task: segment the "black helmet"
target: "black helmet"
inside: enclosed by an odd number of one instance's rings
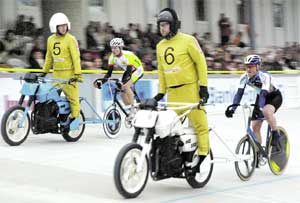
[[[179,20],[176,11],[170,8],[166,8],[162,10],[161,10],[157,18],[157,23],[158,31],[160,34],[159,29],[159,23],[162,22],[168,22],[170,25],[170,32],[165,38],[169,39],[174,36],[175,36],[177,32],[180,27],[181,22]]]

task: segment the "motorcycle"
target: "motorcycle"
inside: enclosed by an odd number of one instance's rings
[[[69,117],[71,112],[69,101],[65,97],[60,95],[62,91],[63,86],[67,84],[72,84],[74,79],[67,80],[39,77],[34,73],[26,73],[24,77],[20,78],[24,82],[20,91],[21,95],[18,105],[10,107],[3,115],[1,123],[1,133],[4,140],[8,145],[15,146],[22,144],[26,140],[31,128],[32,134],[41,134],[48,133],[61,134],[66,141],[71,142],[79,141],[85,129],[85,124],[83,123],[85,119],[83,112],[80,110],[80,116],[72,121]],[[24,108],[25,96],[29,97],[27,103]]]
[[[211,176],[213,169],[213,155],[211,150],[199,167],[200,160],[197,154],[197,139],[193,128],[187,127],[183,127],[182,121],[191,110],[200,106],[199,103],[175,103],[157,102],[151,98],[139,104],[137,112],[132,122],[135,129],[132,142],[125,145],[119,152],[115,161],[114,170],[114,183],[119,193],[126,198],[135,198],[142,192],[146,185],[149,173],[154,181],[157,181],[169,178],[184,178],[192,188],[202,188],[207,184]],[[184,113],[178,116],[174,110],[185,109]],[[165,105],[176,105],[173,107],[168,107]]]

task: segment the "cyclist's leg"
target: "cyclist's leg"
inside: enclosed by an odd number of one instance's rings
[[[256,136],[258,142],[261,144],[262,140],[261,135],[260,129],[261,130],[263,118],[263,114],[257,106],[256,105],[253,111],[251,121],[252,119],[252,128]],[[257,96],[256,103],[257,105],[258,103],[258,98]]]
[[[266,100],[266,104],[263,109],[263,113],[267,121],[271,127],[272,133],[272,144],[273,146],[277,146],[278,145],[278,141],[280,137],[280,135],[277,128],[277,124],[275,116],[275,113],[281,105],[282,103],[282,96],[280,92],[281,91],[276,91],[274,92],[273,92],[268,95],[267,96]]]
[[[131,79],[129,80],[125,83],[123,85],[123,92],[121,92],[121,96],[125,105],[133,105],[134,102],[133,101],[134,95],[131,89],[132,84],[133,84]]]
[[[261,120],[252,120],[252,128],[256,136],[257,140],[260,144],[262,143],[261,132],[260,132],[262,125],[263,121]]]

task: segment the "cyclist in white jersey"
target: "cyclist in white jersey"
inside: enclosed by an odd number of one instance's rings
[[[240,81],[239,86],[233,100],[233,104],[239,104],[242,98],[246,85],[253,87],[257,93],[256,105],[253,112],[252,119],[252,126],[253,130],[261,144],[261,140],[262,142],[260,131],[264,117],[266,119],[271,128],[272,132],[272,140],[271,144],[278,147],[280,135],[277,128],[277,123],[274,114],[282,104],[282,96],[272,76],[266,72],[260,71],[261,61],[261,57],[257,55],[249,55],[245,58],[244,63],[246,66],[246,72],[240,77]],[[228,117],[232,117],[237,107],[235,106],[226,111],[225,114]]]

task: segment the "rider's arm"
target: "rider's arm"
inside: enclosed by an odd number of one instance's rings
[[[266,100],[266,96],[268,95],[268,91],[266,90],[261,90],[259,95],[259,99],[258,104],[260,109],[262,109],[264,107]]]
[[[238,89],[235,95],[233,100],[233,104],[239,104],[241,100],[244,93],[244,88],[238,88]],[[238,107],[236,106],[232,107],[234,108],[234,110]]]
[[[71,37],[70,40],[71,41],[69,46],[70,54],[71,56],[74,69],[74,74],[76,75],[80,75],[82,74],[81,69],[80,57],[80,53],[77,41],[75,37]]]
[[[268,96],[269,91],[271,88],[271,76],[267,73],[260,73],[259,76],[260,87],[261,89],[259,96],[258,105],[261,110],[265,105],[266,99],[267,94]]]
[[[129,65],[128,65],[125,72],[124,73],[122,77],[122,82],[123,84],[130,80],[132,72],[133,67]]]
[[[108,70],[105,76],[103,77],[106,79],[111,77],[115,63],[114,58],[112,53],[109,57],[108,62]]]
[[[233,100],[233,104],[239,104],[243,96],[245,88],[247,84],[247,76],[248,75],[245,74],[241,75],[239,82],[238,88]],[[233,106],[233,110],[235,110],[237,107],[238,106]]]
[[[157,58],[157,67],[159,83],[159,93],[161,94],[165,94],[166,92],[166,86],[165,75],[164,71],[162,67],[162,62],[159,55],[162,50],[160,50],[159,45],[158,43],[156,50],[158,51],[156,52]]]
[[[111,77],[113,70],[113,66],[109,66],[108,69],[108,70],[105,76],[104,75],[104,79],[105,77],[106,79]]]
[[[207,66],[204,54],[199,44],[195,38],[194,37],[190,39],[188,43],[188,52],[196,66],[198,77],[199,82],[199,86],[203,86],[207,87],[208,83],[207,68]]]
[[[47,41],[47,50],[46,54],[45,61],[43,68],[43,72],[46,73],[48,73],[53,64],[53,60],[51,47],[50,43],[51,45],[50,40],[51,42],[50,36]]]

